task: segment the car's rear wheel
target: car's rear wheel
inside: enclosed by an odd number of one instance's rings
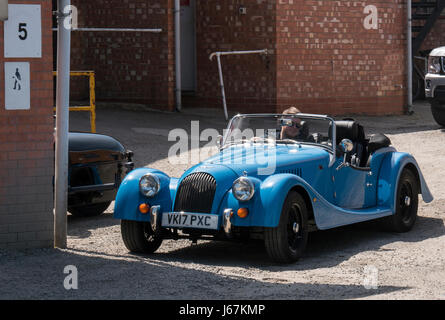
[[[441,126],[445,127],[445,104],[440,103],[440,101],[433,99],[431,102],[431,110],[434,120]]]
[[[153,231],[150,223],[146,222],[131,221],[127,220],[121,220],[121,232],[123,241],[128,250],[135,253],[145,253],[150,254],[155,252],[159,248],[162,243],[163,239],[161,234],[157,234]]]
[[[402,233],[410,231],[413,227],[417,218],[418,205],[419,185],[416,177],[412,171],[404,168],[399,179],[396,197],[396,213],[384,219],[385,227],[390,231]]]
[[[111,202],[112,201],[108,201],[108,202],[93,204],[82,206],[74,207],[70,207],[69,206],[68,211],[74,216],[84,217],[97,216],[101,214],[110,206]]]
[[[266,250],[271,259],[280,263],[289,263],[297,261],[303,253],[306,247],[308,236],[308,210],[302,195],[295,191],[291,191],[287,196],[284,202],[278,227],[265,229],[265,244]]]

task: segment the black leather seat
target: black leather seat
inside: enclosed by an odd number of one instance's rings
[[[348,139],[352,141],[354,145],[354,148],[350,154],[350,158],[346,159],[354,165],[359,166],[363,162],[365,141],[365,137],[364,128],[358,122],[351,119],[346,120],[338,121],[335,122],[336,126],[336,141],[337,145],[340,144],[343,139]]]
[[[390,140],[386,135],[382,134],[375,134],[371,136],[370,137],[367,148],[368,154],[368,159],[366,165],[368,167],[370,166],[372,158],[373,153],[378,150],[382,148],[388,147],[392,144]]]

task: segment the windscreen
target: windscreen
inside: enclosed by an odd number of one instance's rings
[[[308,144],[319,145],[328,148],[332,148],[332,120],[326,117],[306,116],[299,114],[294,115],[267,115],[263,116],[249,115],[239,115],[232,119],[225,137],[223,148],[233,145],[246,143],[301,144]]]

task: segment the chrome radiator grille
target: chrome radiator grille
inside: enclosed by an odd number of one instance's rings
[[[183,212],[206,213],[210,213],[212,208],[216,187],[216,182],[213,176],[209,174],[200,172],[201,173],[193,173],[185,177],[178,188],[175,201],[174,210],[176,212],[185,211]]]

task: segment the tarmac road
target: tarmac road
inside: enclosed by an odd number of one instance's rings
[[[359,225],[312,233],[304,256],[297,264],[279,265],[270,262],[261,242],[234,243],[199,241],[196,246],[185,240],[164,242],[157,254],[150,256],[129,254],[121,239],[119,221],[112,219],[113,204],[103,216],[91,218],[68,217],[68,249],[12,250],[0,250],[0,299],[308,299],[445,299],[445,161],[445,131],[434,122],[427,104],[416,104],[413,116],[356,117],[365,127],[366,133],[382,132],[388,135],[398,150],[413,153],[436,200],[429,204],[420,201],[418,222],[410,233],[402,234],[384,232],[373,224]],[[190,131],[191,120],[200,120],[200,129],[215,128],[221,130],[226,127],[222,111],[186,110],[182,114],[109,108],[105,105],[98,108],[97,123],[98,132],[114,136],[135,153],[136,167],[148,166],[160,169],[173,176],[180,176],[189,165],[173,165],[168,162],[167,155],[172,142],[168,142],[168,132],[175,127]],[[78,290],[64,289],[64,268],[68,265],[76,266],[78,271]],[[71,113],[71,130],[89,130],[88,114],[83,113]]]

